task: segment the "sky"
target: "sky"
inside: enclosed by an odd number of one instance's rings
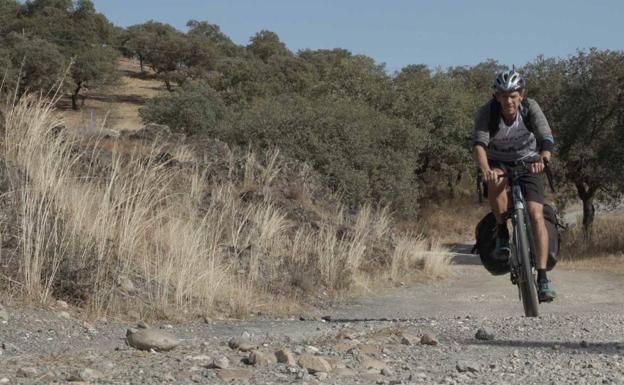
[[[370,56],[378,63],[385,63],[387,71],[394,72],[409,64],[425,64],[432,68],[442,68],[459,65],[473,65],[490,58],[509,66],[520,66],[541,55],[563,57],[574,54],[577,50],[591,47],[616,50],[624,50],[624,0],[527,0],[508,2],[487,0],[281,0],[93,0],[97,10],[105,15],[116,25],[124,27],[144,22],[150,19],[170,24],[186,32],[186,21],[193,19],[219,25],[222,31],[236,43],[246,45],[254,34],[262,30],[274,31],[290,50],[345,48],[353,53]]]

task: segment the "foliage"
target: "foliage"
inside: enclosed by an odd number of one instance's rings
[[[0,55],[5,59],[1,65],[4,70],[2,76],[4,80],[4,89],[9,92],[15,92],[18,98],[28,91],[37,91],[41,90],[47,92],[53,90],[62,83],[65,66],[65,59],[54,44],[36,37],[30,38],[19,34],[11,33],[4,42],[6,53]]]
[[[224,105],[218,93],[205,83],[197,83],[189,82],[173,92],[155,98],[147,102],[145,106],[140,109],[140,115],[144,120],[169,126],[172,130],[189,134],[196,134],[201,133],[212,136],[216,134],[216,125],[222,117],[224,112]]]
[[[10,47],[14,58],[20,57],[20,49],[29,51],[27,55],[21,54],[21,57],[12,61],[25,59],[24,65],[29,67],[29,71],[37,81],[27,80],[29,90],[50,91],[50,85],[58,81],[58,74],[65,71],[65,67],[72,60],[79,64],[71,67],[67,85],[72,91],[73,108],[78,109],[76,101],[81,88],[113,84],[117,77],[115,65],[117,55],[115,50],[109,47],[115,35],[115,30],[105,16],[96,12],[91,0],[32,0],[23,4],[16,13],[10,13],[11,17],[7,17],[6,9],[14,9],[14,2],[4,2],[1,8],[2,19],[7,21],[3,25],[5,32],[13,32],[22,36],[18,44]],[[43,52],[36,52],[39,48]]]
[[[301,96],[288,96],[256,99],[248,108],[229,116],[228,122],[216,135],[228,142],[261,149],[277,146],[285,155],[307,162],[326,177],[332,187],[343,194],[344,199],[354,208],[368,201],[391,203],[400,215],[411,216],[417,211],[416,201],[418,189],[413,173],[413,166],[424,143],[423,133],[409,126],[405,120],[381,115],[364,103],[337,98],[310,100]]]
[[[584,202],[584,222],[586,233],[590,234],[595,209],[593,203],[594,198],[607,199],[620,198],[624,189],[624,152],[620,149],[624,135],[624,53],[615,51],[602,51],[593,49],[588,51],[580,51],[565,62],[563,82],[554,113],[554,124],[559,134],[558,139],[559,158],[562,162],[566,179],[576,187],[579,198]]]

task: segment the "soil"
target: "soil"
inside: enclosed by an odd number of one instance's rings
[[[175,349],[162,353],[139,351],[125,344],[126,329],[136,324],[111,320],[97,320],[85,325],[79,309],[54,307],[45,309],[23,306],[4,306],[10,316],[0,329],[0,383],[64,383],[73,380],[105,384],[203,384],[224,383],[228,375],[248,378],[231,380],[235,383],[268,384],[409,384],[413,383],[434,384],[624,384],[624,275],[620,273],[556,268],[550,276],[560,295],[554,303],[540,305],[540,318],[525,318],[515,288],[506,276],[493,277],[481,266],[476,256],[458,253],[455,257],[455,277],[444,282],[415,284],[350,303],[336,304],[325,310],[325,319],[302,320],[196,321],[176,325],[158,324],[150,326],[173,334],[181,342]],[[307,353],[327,358],[332,367],[332,372],[312,374],[298,366],[270,363],[253,366],[245,363],[249,354],[228,347],[230,338],[243,334],[258,351],[269,354],[285,347],[292,351],[296,359]],[[211,368],[210,359],[228,361],[231,371]],[[475,335],[482,327],[492,338],[488,340],[477,339]],[[437,345],[420,344],[424,334],[438,341]]]

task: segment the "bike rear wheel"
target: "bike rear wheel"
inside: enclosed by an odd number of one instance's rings
[[[526,222],[525,212],[519,209],[516,214],[517,215],[516,238],[516,245],[517,259],[520,264],[518,281],[525,314],[528,317],[538,317],[538,297],[535,276],[534,278],[530,257],[530,253],[528,233],[529,229]]]

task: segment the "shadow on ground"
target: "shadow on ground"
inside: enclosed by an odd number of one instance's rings
[[[482,265],[481,261],[478,255],[471,252],[474,246],[473,244],[451,243],[443,246],[447,247],[452,254],[451,259],[452,263],[456,265]]]
[[[514,348],[534,348],[553,350],[551,351],[574,350],[594,354],[620,354],[624,353],[624,344],[619,342],[605,342],[593,343],[589,342],[553,341],[535,341],[513,340],[504,340],[482,341],[469,340],[464,342],[467,345],[481,345]]]

